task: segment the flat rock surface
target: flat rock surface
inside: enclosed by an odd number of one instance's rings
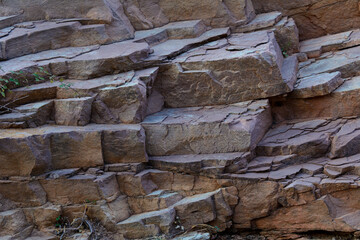
[[[246,102],[225,106],[203,107],[167,109],[147,117],[142,124],[146,131],[147,143],[147,150],[149,154],[158,156],[165,155],[192,154],[207,154],[225,152],[240,152],[249,150],[260,140],[271,122],[267,101],[255,101],[253,102]]]
[[[331,93],[341,85],[342,85],[344,81],[341,77],[341,72],[334,72],[332,73],[325,73],[311,76],[300,79],[296,83],[293,91],[290,95],[290,97],[295,98],[308,98],[326,95]]]
[[[317,60],[311,59],[307,62],[306,62],[300,67],[299,72],[299,77],[302,78],[321,73],[338,71],[341,72],[343,78],[352,77],[356,75],[358,71],[358,64],[360,57],[360,48],[359,46],[335,52],[331,52],[322,54]]]
[[[336,89],[330,94],[322,96],[310,98],[291,98],[291,96],[286,98],[274,98],[272,101],[272,109],[276,121],[280,122],[281,121],[295,119],[307,119],[323,117],[328,117],[332,118],[345,117],[358,116],[360,112],[359,102],[357,101],[357,97],[360,91],[360,77],[354,77],[345,80],[343,84]]]
[[[360,30],[354,30],[352,31],[344,32],[336,34],[323,36],[318,38],[306,40],[300,43],[300,51],[307,54],[309,58],[313,58],[318,57],[323,53],[342,49],[356,46],[360,44]]]
[[[160,67],[159,78],[156,84],[157,87],[164,96],[166,104],[172,107],[184,107],[204,105],[223,104],[228,104],[243,101],[269,97],[289,92],[293,89],[294,79],[297,69],[297,62],[289,61],[284,61],[282,54],[273,34],[266,31],[246,34],[237,34],[230,36],[230,38],[221,40],[207,44],[183,54],[176,58],[170,63]],[[284,70],[282,66],[288,64]]]

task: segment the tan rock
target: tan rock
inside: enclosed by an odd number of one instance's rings
[[[0,214],[0,225],[2,226],[0,230],[0,236],[3,236],[8,235],[9,237],[4,239],[10,239],[11,236],[13,236],[19,233],[25,229],[29,225],[22,210],[20,209],[16,209],[18,210],[13,210],[2,212]],[[23,236],[17,236],[22,238],[24,239],[28,236],[21,235]]]
[[[60,204],[64,205],[69,204],[77,204],[94,201],[101,200],[103,196],[99,191],[98,184],[93,181],[97,178],[95,176],[87,175],[77,175],[67,179],[47,179],[39,180],[46,193],[49,201],[54,204]]]
[[[61,206],[48,204],[43,206],[34,208],[24,208],[23,211],[25,215],[28,222],[33,224],[37,226],[37,228],[41,230],[46,228],[53,227],[56,222],[56,220],[61,214],[61,209],[62,211]]]
[[[333,231],[352,232],[355,230],[343,222],[344,221],[333,219],[328,207],[322,198],[309,204],[300,206],[296,206],[288,208],[284,208],[280,209],[273,214],[269,217],[257,220],[255,222],[257,228],[267,230],[277,230],[289,232],[297,232],[310,231],[315,229],[319,230],[328,231]]]
[[[20,181],[2,180],[0,183],[0,193],[2,197],[11,201],[15,206],[20,207],[35,207],[40,206],[46,203],[47,199],[46,193],[38,181]]]
[[[307,39],[319,37],[331,33],[337,33],[347,31],[351,29],[358,28],[360,20],[358,16],[358,2],[356,1],[348,0],[344,2],[334,2],[329,0],[321,1],[317,0],[295,1],[289,1],[273,0],[267,1],[257,0],[253,0],[254,7],[257,12],[261,12],[282,11],[284,15],[290,16],[294,18],[299,28],[301,39]]]
[[[27,2],[19,1],[3,2],[0,7],[6,10],[9,16],[18,13],[23,13],[20,21],[27,21],[47,19],[85,18],[89,18],[97,22],[108,23],[107,30],[108,34],[115,40],[122,40],[127,39],[133,36],[133,29],[129,21],[125,15],[121,4],[116,2],[96,0],[92,0],[85,3],[81,1],[72,1],[64,2],[59,8],[59,5],[53,2],[48,2],[44,3],[41,1],[35,0],[37,1]]]
[[[188,108],[166,109],[160,112],[147,117],[142,124],[146,132],[147,148],[148,154],[156,156],[167,155],[206,154],[230,152],[239,152],[251,150],[261,138],[271,122],[266,100],[257,102],[246,102],[225,106],[193,108]]]
[[[174,208],[167,209],[134,215],[124,221],[117,224],[117,228],[118,232],[123,234],[127,238],[131,239],[144,238],[149,237],[156,236],[160,233],[168,233],[172,230],[173,226],[172,225],[175,219],[176,214]]]
[[[102,141],[103,151],[103,155],[105,163],[109,164],[120,163],[134,163],[147,162],[147,156],[145,148],[145,133],[143,129],[140,125],[120,125],[115,129],[111,129],[103,131],[103,137]]]
[[[280,49],[272,32],[262,31],[246,34],[235,34],[229,37],[227,41],[220,40],[216,43],[209,43],[179,56],[169,63],[161,66],[158,79],[156,85],[164,97],[165,103],[171,107],[185,107],[209,105],[227,104],[279,95],[292,91],[296,79],[297,63],[297,59],[293,58],[288,58],[284,60]],[[272,81],[271,85],[265,83]]]
[[[84,98],[74,98],[55,100],[55,120],[56,124],[60,125],[73,126],[83,126],[87,125],[90,121],[91,113],[91,109],[94,98],[90,97]]]

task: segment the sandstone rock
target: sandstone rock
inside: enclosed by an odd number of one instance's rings
[[[58,83],[56,82],[53,83],[47,82],[43,83],[30,86],[14,89],[10,92],[7,92],[6,97],[0,99],[0,103],[4,104],[13,102],[13,104],[8,105],[11,107],[25,104],[37,102],[51,99],[56,98],[56,87]]]
[[[118,198],[119,194],[120,196],[119,188],[117,180],[116,175],[115,173],[104,173],[103,175],[96,177],[98,178],[94,181],[98,186],[99,191],[101,195],[102,199],[104,199],[108,202],[111,202]]]
[[[14,108],[13,112],[11,113],[0,115],[0,119],[1,125],[3,124],[10,123],[14,124],[19,123],[21,124],[23,128],[34,128],[38,126],[44,125],[48,121],[49,121],[52,116],[53,105],[54,105],[52,100],[43,101],[35,103],[31,103]]]
[[[210,43],[186,53],[173,60],[170,64],[163,65],[160,69],[158,81],[156,85],[164,97],[166,104],[171,107],[182,107],[217,104],[228,104],[243,101],[269,97],[289,92],[293,89],[297,64],[296,59],[292,58],[286,59],[284,63],[283,57],[273,34],[266,31],[252,33],[235,35],[229,37],[228,41],[220,41],[216,43]],[[266,84],[271,81],[271,85]]]
[[[10,200],[15,206],[20,207],[35,207],[40,206],[46,203],[47,199],[46,193],[38,181],[20,181],[2,180],[0,183],[0,194],[6,199]]]
[[[285,55],[290,55],[299,52],[299,31],[294,19],[285,17],[277,23],[274,28],[275,29],[274,31],[276,39],[282,51]]]
[[[341,77],[341,72],[335,72],[333,73],[325,73],[311,76],[299,79],[295,86],[294,90],[289,96],[293,98],[308,98],[326,95],[331,93],[341,85],[342,85],[344,81]]]
[[[202,20],[192,20],[194,21],[189,21],[173,22],[161,27],[148,30],[140,31],[135,31],[135,40],[138,42],[147,42],[151,46],[156,45],[166,40],[171,39],[179,39],[194,38],[198,37],[206,31],[206,27]]]
[[[23,212],[20,208],[16,210],[12,210],[3,212],[0,213],[0,225],[2,226],[0,230],[0,236],[9,235],[9,236],[13,236],[24,230],[24,228],[28,227],[28,224],[25,217]],[[24,238],[23,239],[27,237],[26,235],[24,236],[18,236],[22,238]],[[7,239],[6,236],[5,239]]]
[[[322,55],[317,59],[312,62],[309,62],[309,64],[304,64],[299,70],[299,77],[301,78],[310,76],[316,74],[328,72],[333,72],[337,71],[341,72],[343,78],[356,76],[358,71],[357,64],[359,60],[360,56],[360,46],[339,51],[332,53],[326,53]]]
[[[274,26],[275,24],[279,22],[282,16],[281,12],[271,12],[269,13],[259,14],[251,21],[248,24],[233,28],[233,32],[239,33],[240,32],[250,32],[255,31]]]
[[[277,208],[278,188],[278,183],[274,182],[267,181],[253,184],[240,181],[235,183],[235,186],[237,186],[239,193],[239,202],[234,211],[233,220],[235,228],[242,229],[247,229],[251,227],[251,220],[267,216],[269,213]]]
[[[172,22],[188,20],[201,19],[208,25],[215,27],[220,27],[227,26],[232,23],[245,23],[252,19],[255,16],[253,7],[251,1],[246,0],[232,1],[220,1],[212,2],[208,0],[205,0],[195,3],[191,1],[184,1],[182,5],[178,6],[174,0],[169,0],[151,1],[137,0],[128,2],[123,1],[126,7],[126,12],[130,20],[138,30],[151,28],[154,26],[161,26],[169,22]],[[177,6],[176,10],[173,6]]]
[[[0,156],[1,162],[6,165],[0,175],[5,176],[21,176],[38,175],[50,170],[82,167],[86,168],[99,166],[104,164],[103,155],[106,163],[129,162],[146,162],[147,160],[144,143],[144,136],[140,127],[135,125],[89,125],[85,127],[75,127],[45,126],[41,128],[25,130],[20,134],[10,130],[2,130],[0,142],[4,141],[4,146],[1,151],[3,152]],[[6,146],[12,141],[14,148],[10,149]]]
[[[105,25],[101,25],[102,29],[101,30],[99,25],[90,25],[85,28],[78,22],[64,22],[60,23],[52,22],[34,22],[33,27],[31,28],[26,28],[16,27],[6,36],[1,39],[0,43],[2,46],[3,51],[1,57],[3,60],[17,57],[46,50],[54,49],[73,46],[84,46],[88,45],[109,43],[111,40],[107,34],[105,29]],[[88,35],[86,40],[84,34]]]
[[[134,30],[124,13],[122,4],[110,1],[92,0],[85,3],[81,1],[70,1],[64,2],[60,7],[58,4],[51,2],[44,3],[41,1],[36,0],[31,2],[15,1],[11,1],[3,2],[0,7],[7,12],[7,15],[22,13],[20,21],[28,21],[46,19],[83,18],[89,18],[98,23],[100,22],[109,24],[106,28],[107,32],[113,40],[117,41],[127,39],[133,36],[133,32]]]
[[[143,129],[140,125],[119,125],[114,129],[110,129],[103,131],[103,140],[102,138],[103,154],[105,163],[134,163],[147,162],[147,156],[145,148],[145,133]]]
[[[287,1],[271,0],[269,1],[253,0],[254,7],[257,12],[263,12],[280,11],[285,15],[293,17],[299,27],[301,39],[307,39],[319,37],[331,33],[335,33],[347,31],[351,29],[358,28],[359,26],[358,8],[357,1],[348,0],[344,2],[333,2],[328,0],[324,1],[320,1],[316,0],[312,1]]]
[[[56,223],[56,219],[61,215],[61,207],[57,205],[46,204],[46,205],[40,207],[32,208],[24,208],[23,211],[26,217],[27,221],[28,222],[33,224],[38,227],[37,228],[41,230],[44,229],[51,227]]]
[[[48,201],[54,204],[59,204],[63,205],[70,204],[79,204],[88,201],[90,202],[93,201],[101,200],[103,196],[99,189],[99,185],[95,181],[96,177],[89,175],[78,175],[65,179],[47,179],[39,180],[46,193],[48,198]]]
[[[158,189],[157,185],[152,181],[151,176],[150,174],[140,174],[142,173],[137,174],[125,172],[117,174],[117,178],[120,190],[122,192],[128,196],[132,197],[133,196],[146,195]]]
[[[298,124],[282,124],[270,130],[256,148],[257,154],[264,156],[273,156],[286,154],[288,155],[295,154],[306,158],[313,157],[321,157],[326,153],[330,145],[330,135],[332,132],[336,132],[336,129],[324,129],[331,122],[323,119],[317,119],[296,123]],[[323,126],[323,131],[315,131],[315,129],[321,129]]]
[[[309,231],[316,229],[320,229],[324,231],[334,231],[351,232],[355,230],[343,222],[344,221],[333,219],[328,207],[322,198],[309,204],[301,206],[296,206],[288,208],[282,208],[275,212],[272,216],[255,221],[256,227],[260,229],[265,229],[272,230],[276,229],[281,231],[292,232],[297,232],[306,230]]]
[[[359,30],[354,30],[356,31],[351,31],[339,33],[340,34],[329,35],[313,39],[306,40],[301,42],[300,50],[308,55],[309,58],[314,58],[318,57],[323,53],[327,52],[341,49],[354,46],[359,45]]]
[[[207,43],[213,41],[226,37],[230,34],[230,28],[215,28],[207,31],[198,37],[186,39],[170,39],[162,43],[160,43],[152,47],[153,52],[146,61],[152,63],[156,63],[160,61],[167,62],[168,59],[171,59],[191,49]]]
[[[138,173],[144,170],[145,168],[145,164],[143,163],[116,163],[114,164],[107,164],[106,163],[104,171],[115,172],[131,172]]]
[[[12,59],[1,63],[0,65],[3,70],[1,76],[5,78],[11,78],[15,72],[23,72],[24,77],[26,77],[31,85],[34,81],[34,77],[31,73],[38,71],[39,67],[42,67],[51,74],[56,75],[66,76],[70,79],[86,79],[98,77],[111,74],[115,71],[124,72],[132,70],[136,68],[143,68],[144,63],[140,62],[149,55],[150,49],[147,43],[136,43],[132,41],[124,41],[100,46],[76,47],[64,48],[55,50],[51,50]],[[23,81],[18,87],[24,84]]]
[[[55,118],[56,124],[60,125],[73,126],[83,126],[87,125],[90,121],[91,113],[91,109],[94,98],[90,97],[84,98],[75,98],[63,99],[55,100]]]
[[[215,219],[216,217],[216,209],[214,203],[213,197],[213,193],[204,193],[206,194],[197,195],[185,198],[174,205],[176,213],[185,229],[190,229],[193,225],[207,223]]]
[[[155,211],[167,208],[173,205],[182,199],[183,197],[179,194],[175,192],[171,192],[162,190],[157,190],[145,196],[141,196],[132,198],[129,198],[129,203],[130,207],[135,214],[139,214],[141,213]]]
[[[142,121],[145,116],[146,112],[147,104],[147,97],[146,95],[147,91],[146,87],[144,83],[140,81],[133,81],[117,87],[107,87],[100,89],[99,93],[96,98],[94,105],[94,112],[92,117],[92,121],[96,123],[118,123],[116,122],[125,123],[138,123]]]
[[[179,155],[159,157],[151,157],[150,162],[152,165],[154,167],[161,170],[171,171],[183,173],[194,174],[200,173],[207,168],[212,167],[221,167],[224,171],[226,167],[228,169],[232,168],[239,167],[242,167],[238,165],[246,166],[248,161],[248,155],[241,153],[224,153],[220,154],[212,154],[190,155]]]
[[[340,87],[330,94],[325,96],[306,99],[278,98],[274,98],[272,101],[272,110],[274,111],[275,119],[278,121],[282,121],[286,119],[303,119],[308,118],[329,117],[333,118],[355,116],[360,115],[358,104],[356,99],[359,89],[360,78],[355,77],[345,81]]]
[[[38,174],[50,168],[49,158],[51,160],[50,145],[50,141],[48,137],[42,136],[33,136],[29,134],[24,133],[23,136],[17,136],[12,133],[6,136],[3,131],[0,138],[0,161],[2,166],[0,172],[1,177],[12,176],[28,176],[31,174]],[[9,148],[10,145],[13,148]]]
[[[332,141],[331,148],[331,157],[333,158],[350,156],[359,153],[358,149],[357,149],[359,138],[358,124],[360,123],[359,120],[355,120],[351,121],[347,122],[349,123],[344,124],[338,133],[336,133]]]
[[[166,109],[160,112],[146,118],[142,124],[146,132],[147,144],[147,150],[150,155],[158,156],[165,155],[194,154],[208,154],[224,152],[238,152],[251,150],[262,137],[271,122],[266,100],[252,103],[247,102],[226,106],[191,108]]]
[[[79,167],[91,167],[98,166],[103,164],[103,160],[101,151],[102,147],[101,142],[101,131],[94,131],[83,129],[78,129],[81,131],[76,131],[76,128],[62,128],[64,127],[54,128],[51,127],[43,129],[50,135],[50,144],[52,168],[55,169],[74,168]]]
[[[132,239],[150,237],[155,236],[162,232],[163,233],[169,233],[173,226],[172,225],[175,219],[175,210],[172,208],[167,209],[134,215],[124,221],[117,224],[118,232],[123,234],[127,238]]]

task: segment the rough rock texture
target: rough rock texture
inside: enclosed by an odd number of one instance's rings
[[[147,29],[164,25],[170,22],[201,19],[208,25],[214,27],[222,27],[237,23],[243,24],[254,18],[255,14],[251,1],[247,0],[240,0],[234,1],[230,0],[222,1],[217,0],[215,1],[205,0],[194,2],[190,0],[184,0],[180,6],[175,0],[152,0],[148,1],[144,0],[133,0],[129,1],[121,0],[125,7],[126,14],[137,30]]]
[[[103,239],[191,239],[208,240],[216,233],[227,231],[242,232],[255,230],[262,235],[259,239],[303,239],[304,231],[311,240],[324,231],[351,239],[359,237],[360,127],[359,83],[360,38],[359,29],[348,29],[357,25],[357,0],[334,1],[322,0],[254,2],[259,14],[255,15],[251,0],[182,1],[168,0],[91,0],[87,1],[3,0],[0,4],[0,162],[0,239],[47,240],[61,238],[74,239],[91,239],[91,228]],[[83,221],[80,231],[69,232],[70,227],[63,220],[76,224]],[[299,30],[302,38],[317,36],[299,43]],[[343,30],[347,32],[320,36]]]
[[[307,39],[319,37],[331,33],[337,33],[346,31],[355,28],[359,28],[360,24],[358,1],[356,0],[337,1],[325,0],[308,0],[304,1],[300,0],[294,1],[270,0],[268,1],[256,0],[252,0],[255,9],[257,13],[264,12],[280,11],[285,15],[290,16],[295,19],[300,31],[300,35],[301,39]]]
[[[146,132],[147,144],[147,150],[149,154],[159,156],[164,155],[187,154],[204,154],[234,152],[239,152],[252,150],[271,124],[270,110],[267,101],[255,101],[253,102],[245,102],[226,106],[184,108],[172,109],[165,109],[162,111],[146,118],[142,124]]]
[[[178,57],[171,64],[167,64],[160,68],[159,78],[156,84],[165,98],[165,103],[171,107],[183,107],[231,103],[268,97],[290,92],[293,88],[297,66],[296,58],[289,58],[284,61],[282,54],[273,34],[264,31],[246,34],[234,35],[226,40],[221,40],[200,47]],[[266,84],[269,82],[273,83],[270,85]]]

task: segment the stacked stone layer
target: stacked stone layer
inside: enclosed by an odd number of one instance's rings
[[[345,24],[343,32],[299,42],[299,32],[290,12],[269,12],[268,8],[276,6],[249,0],[199,1],[184,1],[180,8],[174,0],[144,1],[64,1],[62,8],[52,1],[23,1],[14,0],[0,2],[0,47],[0,82],[10,89],[0,101],[0,239],[55,239],[54,230],[59,216],[74,220],[85,215],[89,220],[99,222],[114,239],[143,239],[160,235],[167,239],[198,239],[192,226],[212,226],[221,232],[231,229],[241,231],[256,230],[280,238],[281,234],[321,231],[356,234],[360,231],[358,198],[360,175],[360,130],[359,91],[360,37],[358,29],[349,30]],[[316,11],[316,3],[303,5]],[[210,239],[210,234],[201,234],[200,239]],[[305,39],[304,28],[301,24],[300,34]],[[325,32],[339,32],[329,26]],[[85,230],[82,237],[91,237]],[[255,14],[256,8],[264,13]],[[302,16],[294,14],[295,20]]]

